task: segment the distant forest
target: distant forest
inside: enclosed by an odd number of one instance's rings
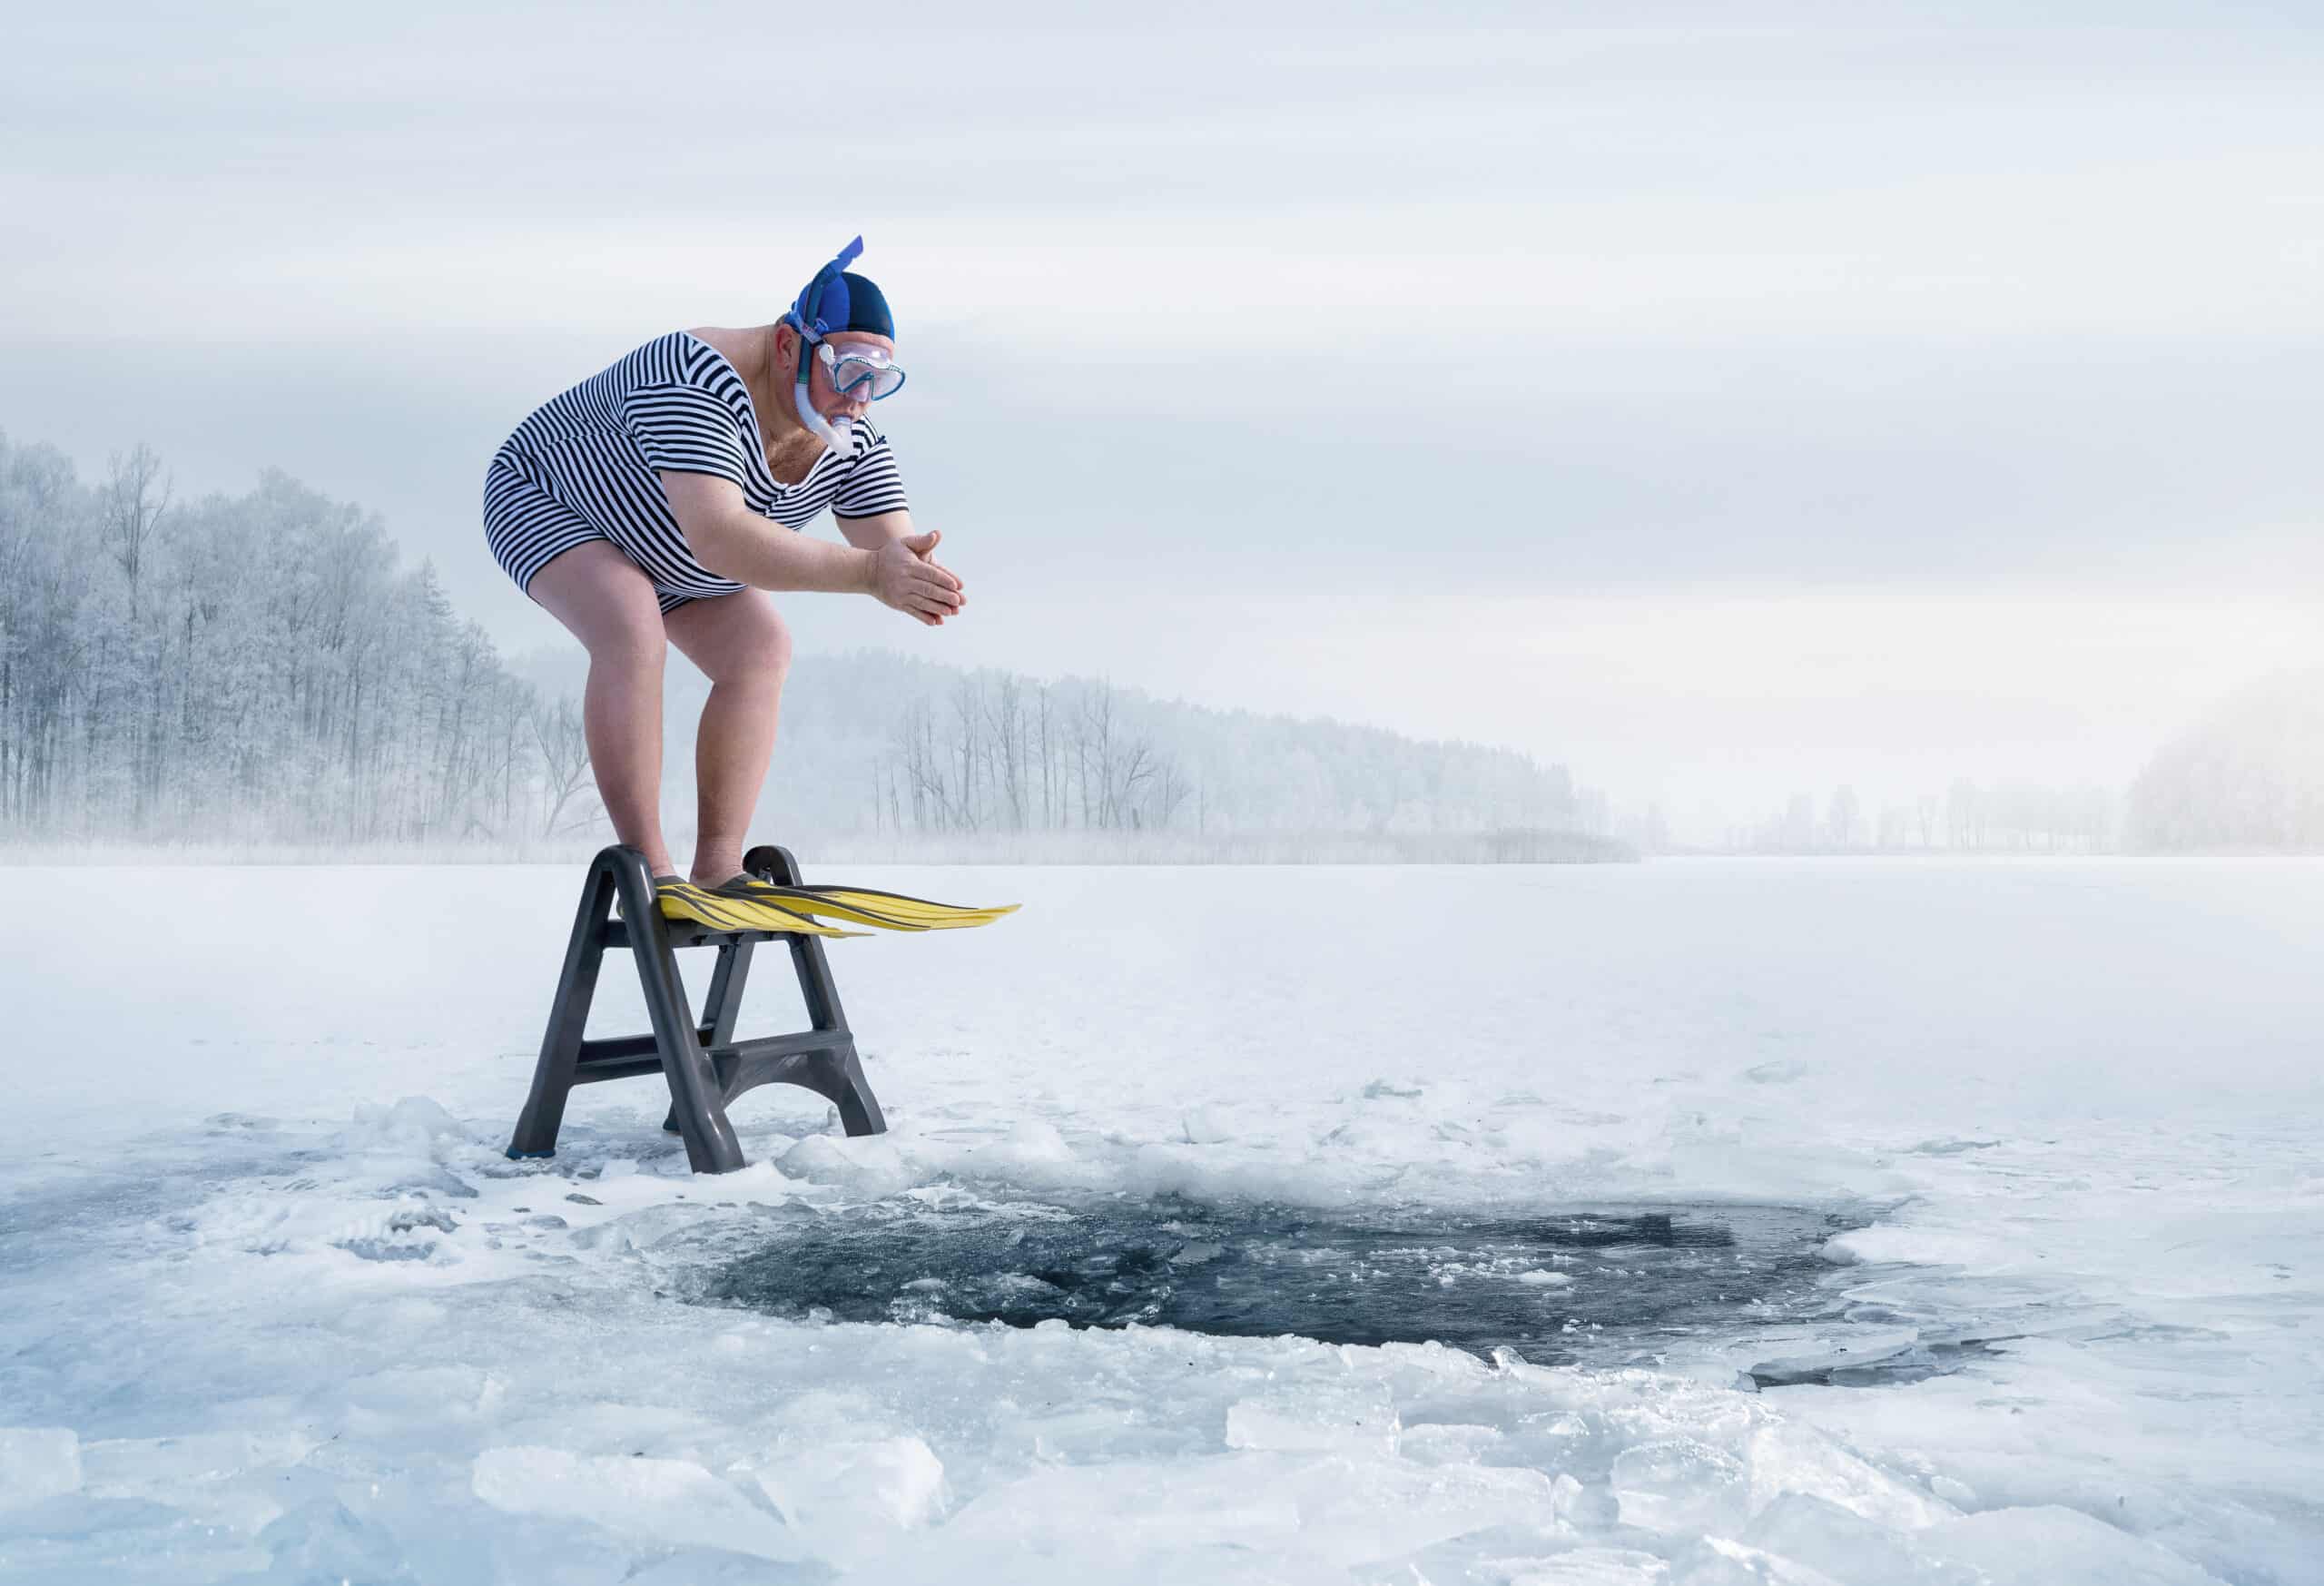
[[[1736,851],[1783,854],[1843,854],[1855,852],[2088,853],[2112,852],[2117,847],[2115,800],[2105,789],[2086,783],[2064,787],[2017,780],[1984,785],[1965,778],[1954,780],[1944,794],[1924,793],[1911,805],[1885,804],[1875,813],[1848,784],[1837,788],[1821,805],[1807,793],[1794,793],[1785,807],[1752,827],[1729,832],[1729,846]]]
[[[574,645],[505,661],[480,626],[455,613],[430,565],[404,567],[380,518],[270,469],[249,495],[177,500],[160,459],[141,444],[85,485],[60,450],[0,437],[0,838],[19,842],[483,845],[559,852],[605,840],[576,709],[586,659]],[[1604,800],[1554,766],[1506,749],[1413,740],[1377,729],[1196,708],[1086,679],[1040,680],[866,654],[795,660],[762,825],[786,839],[849,832],[960,842],[1008,833],[1172,833],[1238,853],[1292,858],[1305,840],[1339,834],[1371,839],[1370,857],[1613,857]],[[703,682],[680,660],[672,665],[666,763],[683,779]],[[684,835],[692,799],[665,798],[674,840]]]
[[[405,567],[380,518],[270,469],[245,496],[176,499],[161,459],[139,445],[85,484],[62,451],[0,436],[0,842],[297,846],[310,853],[387,846],[561,856],[606,840],[578,724],[586,657],[571,644],[504,659],[480,626],[455,613],[430,565]],[[1605,798],[1552,765],[1504,748],[1412,739],[1376,728],[1196,707],[1086,678],[1039,679],[865,653],[798,657],[783,701],[780,743],[756,829],[789,842],[868,838],[909,854],[1105,857],[1128,842],[1171,858],[1561,859],[1621,857]],[[2324,852],[2324,676],[2305,674],[2255,685],[2161,747],[2127,792],[1962,782],[1909,805],[1866,809],[1846,786],[1728,833],[1730,852]],[[668,689],[665,814],[674,842],[689,837],[691,736],[706,684],[675,659]],[[1668,847],[1651,811],[1622,833],[1648,852]]]
[[[1914,803],[1869,812],[1847,785],[1837,788],[1822,804],[1804,792],[1758,825],[1728,833],[1735,851],[1797,854],[1869,852],[2028,853],[2324,853],[2324,673],[2305,671],[2264,679],[2221,701],[2153,752],[2122,797],[2091,785],[2056,786],[2021,781],[1983,785],[1964,778]],[[1640,844],[1650,852],[1663,846],[1649,831]]]
[[[2324,852],[2324,673],[2290,673],[2260,682],[2223,701],[2156,753],[2131,787],[2127,817],[2128,841],[2140,849],[2161,852]]]

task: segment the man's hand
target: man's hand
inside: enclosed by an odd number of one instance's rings
[[[885,605],[916,617],[928,626],[940,626],[945,617],[958,613],[966,605],[960,579],[933,560],[931,552],[941,537],[938,529],[890,541],[871,553],[868,592]]]

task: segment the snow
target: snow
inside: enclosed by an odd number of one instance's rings
[[[2324,1339],[2319,1339],[2324,866],[2299,862],[1913,862],[1854,860],[1560,867],[852,870],[839,880],[1025,910],[988,930],[837,943],[830,951],[892,1132],[852,1141],[807,1092],[763,1089],[734,1108],[750,1168],[718,1179],[686,1175],[647,1079],[577,1091],[554,1162],[506,1161],[578,882],[562,868],[192,869],[94,875],[118,921],[94,930],[67,909],[92,874],[0,868],[0,1070],[11,1128],[0,1185],[0,1579],[35,1581],[707,1581],[829,1579],[1643,1582],[2309,1581],[2324,1541]],[[1169,1330],[837,1323],[687,1301],[689,1274],[764,1229],[952,1203],[1171,1195],[1340,1208],[1411,1205],[1476,1216],[1598,1205],[1786,1206],[1830,1212],[1826,1315],[1636,1341],[1600,1336],[1580,1366],[1413,1343],[1368,1347]],[[1614,1260],[1504,1274],[1551,1313],[1580,1287],[1646,1281]],[[797,1027],[796,998],[773,960],[753,984],[744,1033]],[[592,1030],[645,1028],[615,954]]]
[[[0,1506],[20,1507],[80,1490],[84,1480],[81,1451],[78,1437],[70,1428],[0,1428]]]

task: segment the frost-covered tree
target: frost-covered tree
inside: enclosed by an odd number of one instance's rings
[[[481,630],[456,616],[428,566],[404,571],[379,519],[270,470],[248,496],[173,501],[162,461],[142,444],[114,458],[103,481],[85,488],[60,452],[0,437],[0,833],[20,839],[389,841],[530,832],[570,787],[554,787],[530,725],[534,691],[508,674]]]
[[[2127,823],[2132,845],[2151,851],[2259,850],[2287,852],[2324,852],[2324,672],[2276,676],[2223,701],[2156,753],[2132,785]]]

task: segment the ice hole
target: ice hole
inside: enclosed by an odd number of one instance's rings
[[[1840,1307],[1818,1247],[1846,1224],[1817,1211],[1756,1206],[1610,1207],[1473,1217],[1420,1207],[1361,1211],[1122,1197],[1078,1205],[891,1202],[768,1226],[745,1254],[720,1260],[700,1281],[694,1297],[798,1317],[823,1314],[837,1321],[1121,1326],[1137,1323],[1233,1336],[1300,1335],[1338,1345],[1434,1341],[1483,1354],[1505,1348],[1537,1364],[1644,1361],[1680,1340],[1832,1320]]]

